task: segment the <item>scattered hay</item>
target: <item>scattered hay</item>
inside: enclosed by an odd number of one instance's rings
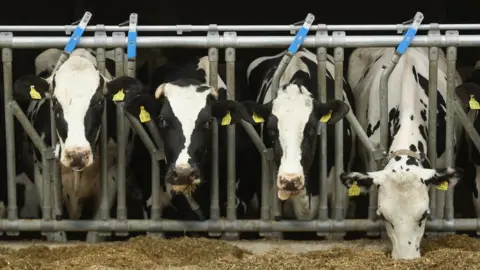
[[[240,270],[259,269],[265,270],[298,269],[453,269],[480,269],[480,240],[461,235],[451,235],[432,239],[424,239],[422,246],[422,258],[413,260],[392,260],[386,252],[366,249],[358,246],[352,248],[338,247],[323,251],[315,251],[296,254],[276,249],[271,250],[262,254],[255,254],[218,240],[202,239],[203,238],[156,239],[144,236],[131,239],[129,241],[67,247],[48,248],[44,245],[38,244],[16,251],[12,249],[0,248],[0,269],[23,269],[62,270],[78,269],[99,270],[134,269],[180,269],[185,270],[236,269]]]

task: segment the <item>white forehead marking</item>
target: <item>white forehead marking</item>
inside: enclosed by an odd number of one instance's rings
[[[55,76],[55,84],[54,95],[62,107],[65,120],[68,125],[67,141],[77,144],[83,144],[87,143],[85,136],[84,122],[84,118],[89,107],[92,97],[95,93],[99,85],[99,74],[91,62],[85,58],[77,56],[71,56],[59,69]]]
[[[168,100],[172,109],[173,113],[182,125],[182,129],[185,140],[185,145],[177,158],[176,165],[188,163],[189,156],[188,153],[188,148],[191,142],[191,136],[195,127],[195,123],[201,110],[206,107],[207,97],[210,93],[210,91],[197,92],[196,90],[198,86],[194,85],[183,87],[171,84],[167,84],[164,91],[164,95]]]
[[[305,126],[313,109],[313,103],[312,96],[305,87],[301,86],[301,93],[297,85],[290,84],[284,89],[286,90],[279,89],[276,99],[273,101],[272,114],[278,118],[279,141],[283,151],[283,155],[281,159],[281,165],[279,169],[279,173],[302,173],[302,168],[300,163],[301,157],[301,143],[303,138],[303,134]]]

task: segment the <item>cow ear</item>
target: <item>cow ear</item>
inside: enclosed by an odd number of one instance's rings
[[[446,168],[442,169],[432,170],[434,175],[428,178],[425,178],[424,183],[428,186],[431,184],[436,185],[438,189],[447,190],[449,186],[450,187],[454,186],[460,181],[463,176],[464,172],[464,170],[460,168]]]
[[[361,194],[366,194],[373,183],[374,185],[375,177],[375,173],[367,172],[366,173],[360,172],[345,172],[340,175],[340,180],[344,186],[348,187],[348,196],[358,196]]]
[[[272,109],[272,102],[270,102],[266,104],[260,104],[254,101],[246,101],[242,102],[242,104],[245,108],[247,112],[246,118],[249,118],[247,119],[243,119],[255,125],[263,123],[271,115]]]
[[[455,91],[462,104],[466,107],[470,108],[471,109],[479,110],[480,108],[480,85],[474,82],[466,82],[456,87]]]
[[[13,87],[13,98],[16,100],[21,101],[40,100],[50,96],[49,91],[50,85],[47,80],[36,75],[25,75],[16,80]]]
[[[239,122],[239,121],[243,119],[248,121],[248,113],[245,107],[241,104],[235,101],[231,100],[219,100],[221,101],[214,100],[211,106],[211,115],[219,120],[222,126],[227,126],[231,124],[235,124]]]
[[[143,84],[138,80],[134,78],[127,76],[121,76],[106,83],[106,91],[105,96],[109,99],[115,102],[128,102],[128,100],[133,98],[147,90],[143,88]]]
[[[343,118],[349,112],[350,108],[345,102],[338,100],[330,100],[325,103],[321,103],[315,100],[314,99],[314,104],[316,115],[320,121],[329,124],[334,124]]]

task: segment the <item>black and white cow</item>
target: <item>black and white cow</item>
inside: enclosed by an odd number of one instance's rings
[[[100,167],[98,146],[103,106],[107,100],[107,106],[114,106],[110,97],[111,93],[106,87],[107,83],[114,83],[118,80],[111,80],[111,75],[103,76],[95,66],[96,62],[95,58],[87,49],[77,49],[71,55],[67,61],[61,65],[57,72],[44,79],[37,75],[24,75],[14,83],[14,99],[21,103],[30,103],[25,112],[35,129],[47,145],[51,145],[50,118],[50,111],[49,100],[53,101],[56,129],[59,141],[55,153],[60,162],[62,183],[62,197],[70,218],[75,219],[96,216],[100,203]],[[40,190],[42,181],[42,171],[41,154],[22,131],[24,140],[23,149],[17,149],[21,153],[27,176],[34,181]],[[109,148],[108,165],[109,201],[112,206],[115,197],[116,149],[114,144]],[[110,114],[111,122],[115,120],[115,114]],[[90,233],[87,239],[95,236]],[[88,209],[94,212],[89,213]]]
[[[257,101],[243,101],[251,116],[261,117],[261,131],[256,130],[261,135],[266,146],[274,149],[275,161],[278,167],[277,182],[279,199],[288,201],[285,209],[292,208],[296,218],[302,220],[314,218],[318,211],[319,201],[319,187],[318,178],[319,150],[317,146],[317,129],[321,121],[326,122],[328,146],[327,163],[329,186],[328,196],[331,203],[333,199],[332,188],[335,181],[334,153],[335,131],[333,124],[339,121],[348,113],[353,102],[353,96],[347,82],[343,82],[344,93],[342,101],[334,100],[334,71],[333,58],[329,56],[327,62],[327,103],[320,103],[317,88],[317,62],[315,54],[305,49],[301,49],[294,56],[280,79],[280,86],[277,97],[271,100],[271,84],[274,73],[285,52],[272,56],[261,57],[253,61],[249,66],[247,75],[249,86],[257,92]],[[348,170],[354,154],[355,135],[348,122],[344,120],[343,124],[344,130],[344,166],[341,170]],[[285,216],[289,216],[289,211],[285,210]]]
[[[208,57],[202,57],[184,65],[167,64],[156,71],[158,75],[156,88],[150,90],[137,80],[129,77],[122,77],[107,86],[113,92],[124,89],[125,93],[125,107],[132,115],[139,116],[142,105],[158,128],[163,141],[167,164],[163,164],[161,181],[167,191],[167,200],[162,202],[168,204],[177,210],[173,215],[177,219],[207,219],[210,215],[210,181],[212,173],[211,162],[211,139],[212,119],[217,118],[219,126],[219,171],[220,181],[219,190],[221,215],[225,217],[226,197],[226,129],[220,124],[225,116],[231,117],[231,122],[226,125],[235,124],[240,119],[245,118],[247,113],[242,105],[234,101],[226,100],[226,86],[219,75],[218,80],[218,90],[209,85],[209,66]],[[237,152],[236,167],[238,188],[237,197],[237,214],[240,216],[245,213],[250,189],[242,187],[249,184],[241,181],[253,181],[252,172],[248,168],[248,156],[242,154],[250,149],[255,150],[252,141],[240,139],[245,137],[243,129],[237,125]],[[150,215],[151,203],[151,163],[144,160],[149,159],[149,153],[139,138],[136,138],[130,165],[146,199],[150,198],[145,202],[146,213]],[[200,211],[193,211],[186,198],[194,200],[199,206]],[[239,88],[236,93],[241,93]]]
[[[445,157],[446,107],[445,103],[446,85],[446,61],[444,53],[440,50],[439,54],[438,71],[437,158],[437,167],[442,169],[431,168],[427,158],[428,96],[428,83],[429,67],[428,52],[426,48],[409,48],[399,61],[388,82],[389,141],[387,165],[376,172],[346,172],[341,175],[342,182],[349,188],[356,183],[364,194],[373,183],[378,187],[378,205],[377,214],[385,220],[387,232],[393,244],[392,258],[407,259],[420,257],[419,245],[424,232],[426,219],[429,213],[429,201],[428,186],[439,185],[447,181],[449,189],[453,187],[461,177],[462,169],[445,168]],[[348,80],[353,90],[357,107],[356,115],[360,123],[375,147],[379,147],[380,142],[379,119],[379,95],[380,79],[384,66],[389,62],[394,52],[394,48],[357,48],[350,57],[348,71]],[[366,168],[370,168],[366,150],[360,145],[359,153],[366,164]],[[456,128],[456,138],[458,138],[460,129]],[[456,86],[461,81],[457,76]]]
[[[462,145],[456,160],[458,166],[464,168],[464,176],[462,182],[455,188],[455,208],[461,218],[474,218],[480,216],[480,200],[479,196],[480,184],[480,153],[471,140],[467,133],[465,134]],[[479,60],[471,73],[469,78],[456,88],[456,93],[461,103],[464,107],[469,118],[472,121],[476,131],[480,133],[480,118],[478,113],[479,107],[474,105],[480,100],[480,62]],[[472,193],[472,200],[467,196],[463,195]],[[464,207],[457,207],[461,205]]]

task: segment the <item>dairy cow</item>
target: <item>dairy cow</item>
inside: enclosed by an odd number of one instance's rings
[[[158,128],[164,144],[166,163],[162,163],[162,174],[161,181],[163,191],[167,191],[167,200],[162,202],[171,215],[176,219],[201,220],[210,217],[210,180],[212,175],[211,154],[211,139],[212,119],[217,118],[219,127],[219,171],[220,181],[219,190],[221,215],[225,217],[226,201],[226,129],[220,124],[226,117],[232,121],[226,121],[226,125],[234,124],[240,119],[246,118],[246,109],[237,102],[227,100],[226,87],[222,79],[218,76],[218,90],[209,85],[209,66],[208,57],[201,57],[183,65],[167,64],[156,71],[156,87],[151,90],[136,79],[121,76],[112,86],[114,90],[124,89],[125,95],[125,108],[133,115],[138,116],[143,109],[147,112]],[[137,136],[130,165],[145,197],[145,209],[148,217],[151,209],[151,163],[144,161],[150,158],[149,152]],[[236,168],[238,189],[237,196],[237,213],[240,217],[245,213],[250,189],[242,187],[249,184],[243,180],[254,181],[250,176],[251,171],[241,165],[249,158],[241,153],[253,148],[253,144],[249,140],[241,141],[243,130],[237,124],[237,164]],[[194,210],[196,202],[200,208]],[[164,210],[164,218],[169,214]],[[239,88],[236,93],[242,93]]]
[[[399,61],[388,82],[388,119],[389,127],[388,154],[385,167],[373,172],[346,172],[341,174],[341,180],[349,189],[356,184],[364,194],[373,183],[378,187],[378,206],[377,213],[385,222],[388,235],[393,244],[392,257],[398,259],[408,259],[420,257],[420,242],[424,232],[426,219],[429,214],[429,204],[428,187],[433,185],[452,188],[462,176],[462,169],[445,168],[445,158],[446,108],[445,104],[446,84],[446,56],[440,51],[438,66],[437,141],[437,167],[442,169],[431,168],[427,157],[428,111],[428,82],[429,68],[428,51],[424,48],[409,48]],[[380,145],[379,93],[380,79],[384,66],[388,63],[394,52],[394,48],[357,48],[350,57],[348,71],[348,80],[353,90],[357,107],[356,115],[367,135],[376,147]],[[366,150],[360,145],[360,153],[367,169],[370,165]],[[459,135],[460,129],[456,128],[456,139]],[[456,85],[461,81],[457,73]]]
[[[256,101],[244,101],[243,103],[249,112],[252,121],[260,124],[260,131],[257,124],[257,131],[261,135],[266,146],[274,149],[275,161],[278,167],[277,181],[278,197],[287,203],[284,207],[285,217],[295,217],[300,220],[311,219],[316,216],[319,203],[318,168],[320,151],[317,147],[317,129],[321,122],[326,123],[328,144],[327,149],[327,161],[328,189],[329,202],[333,201],[332,186],[335,182],[334,152],[335,133],[334,124],[345,116],[353,105],[353,96],[347,82],[343,80],[343,101],[334,100],[334,71],[333,58],[329,56],[327,62],[327,103],[319,102],[317,83],[317,62],[315,54],[305,49],[301,49],[293,57],[280,79],[280,88],[276,97],[271,99],[271,86],[273,75],[285,52],[272,56],[261,57],[255,60],[249,65],[247,74],[249,87],[257,92]],[[348,122],[343,121],[344,167],[340,170],[348,170],[354,154],[353,150],[355,135]],[[294,215],[287,210],[293,208]],[[259,160],[253,163],[261,164]]]
[[[49,100],[53,100],[53,106],[58,142],[55,155],[60,161],[62,184],[62,196],[68,215],[72,219],[95,216],[99,208],[100,200],[100,167],[98,146],[103,108],[106,102],[108,107],[114,106],[109,97],[113,94],[108,86],[118,80],[113,80],[108,72],[106,77],[99,73],[94,56],[88,51],[84,49],[76,49],[71,55],[67,61],[61,65],[57,72],[49,75],[46,79],[36,75],[26,75],[19,78],[14,84],[14,99],[21,103],[29,103],[28,108],[24,111],[36,130],[47,145],[51,145],[50,116]],[[16,150],[22,154],[21,158],[27,177],[34,181],[38,188],[41,188],[43,170],[41,160],[41,154],[26,136],[25,132],[21,132],[24,142],[23,147]],[[113,204],[115,192],[115,175],[116,171],[115,162],[115,143],[109,147],[108,163],[109,203]],[[111,123],[115,120],[114,114],[109,114],[113,117]],[[42,73],[41,68],[36,71]]]
[[[462,139],[462,147],[458,150],[460,151],[457,157],[457,164],[464,169],[464,177],[461,184],[455,190],[455,203],[456,214],[463,218],[474,218],[480,216],[480,200],[479,196],[480,184],[480,153],[471,140],[467,133]],[[478,61],[469,78],[460,85],[456,87],[456,93],[458,98],[474,126],[476,131],[480,133],[480,118],[478,114],[478,107],[477,102],[480,101],[480,61]],[[464,194],[471,194],[473,197],[464,196]],[[457,206],[462,204],[462,208]]]

